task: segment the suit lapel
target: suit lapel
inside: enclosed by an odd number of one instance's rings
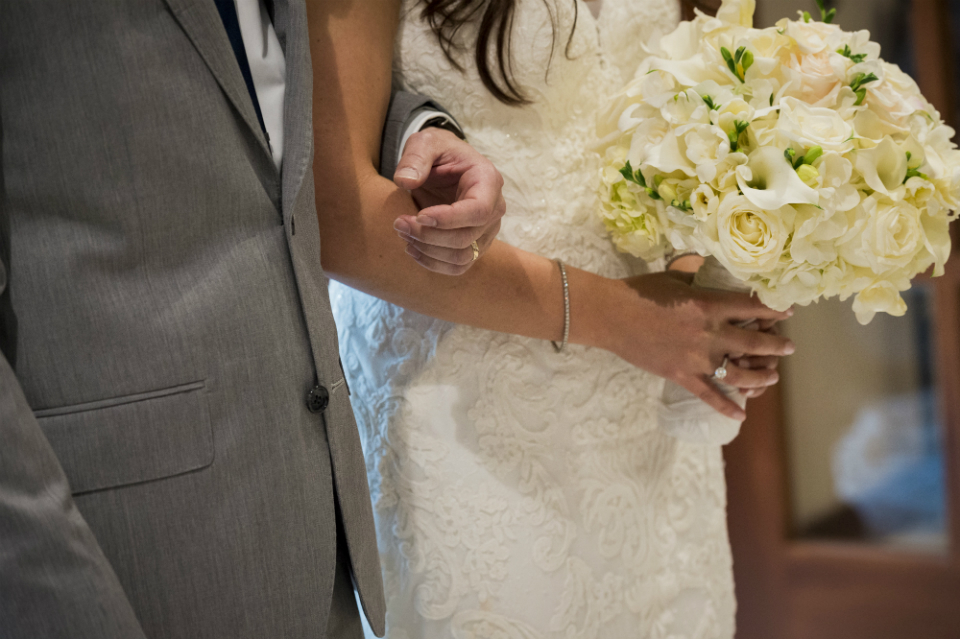
[[[284,114],[284,150],[282,182],[282,194],[285,221],[291,215],[307,169],[311,164],[313,153],[312,106],[313,79],[307,27],[306,7],[303,0],[274,0],[274,26],[284,51],[286,68],[286,80]]]
[[[236,58],[216,7],[212,0],[165,0],[171,11],[198,51],[232,104],[257,140],[264,153],[271,157],[269,146],[260,126]]]

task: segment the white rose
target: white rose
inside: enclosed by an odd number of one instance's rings
[[[821,52],[827,49],[829,41],[837,37],[837,33],[841,31],[838,25],[825,23],[818,21],[805,22],[788,20],[784,19],[778,22],[777,26],[796,43],[797,48],[804,54],[813,54]]]
[[[780,101],[781,110],[777,128],[783,135],[806,149],[819,145],[825,151],[835,151],[843,153],[851,149],[854,132],[852,125],[831,108],[811,107],[793,97],[785,97]]]
[[[724,197],[719,206],[716,215],[708,220],[709,235],[715,242],[716,250],[715,255],[733,274],[745,278],[755,274],[771,272],[778,264],[791,228],[795,212],[792,207],[787,206],[771,211],[766,211],[754,205],[745,197],[731,194]],[[715,232],[710,220],[715,221]]]
[[[887,281],[878,281],[862,290],[857,294],[853,304],[853,309],[860,324],[865,325],[870,323],[877,312],[884,312],[899,317],[905,314],[907,307],[895,285]]]
[[[866,198],[858,209],[866,217],[859,236],[840,248],[841,254],[853,264],[868,267],[877,274],[903,269],[912,263],[925,245],[925,236],[919,210],[908,201],[892,202],[874,195]]]
[[[870,98],[870,108],[884,120],[903,125],[914,112],[926,110],[926,104],[915,81],[895,64],[879,61],[878,63],[883,70],[882,81],[866,84]]]
[[[794,97],[800,98],[804,102],[816,107],[831,107],[836,103],[840,90],[843,85],[842,79],[834,65],[836,58],[844,59],[834,52],[826,49],[815,54],[793,54],[785,66],[784,72],[789,70],[788,77],[793,83],[790,93]]]

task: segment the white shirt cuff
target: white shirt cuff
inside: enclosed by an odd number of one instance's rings
[[[447,114],[428,107],[421,107],[413,111],[409,119],[409,123],[403,134],[401,141],[398,147],[397,158],[397,164],[399,164],[401,158],[406,144],[410,136],[421,130],[427,122],[435,118],[439,118],[459,129],[459,125]]]

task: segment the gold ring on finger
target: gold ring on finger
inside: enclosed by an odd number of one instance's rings
[[[472,261],[476,261],[480,254],[480,250],[477,241],[472,241],[471,247],[473,252]]]

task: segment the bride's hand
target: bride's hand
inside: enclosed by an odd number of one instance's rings
[[[780,377],[771,365],[780,357],[792,354],[795,350],[791,340],[769,332],[737,327],[737,323],[752,319],[773,322],[784,320],[792,315],[792,311],[780,312],[769,309],[748,294],[710,290],[690,286],[691,274],[669,272],[638,276],[622,280],[601,280],[607,284],[598,287],[596,282],[582,282],[587,288],[576,287],[571,281],[571,296],[580,290],[578,308],[573,315],[589,318],[583,329],[594,332],[583,340],[612,351],[627,361],[679,384],[728,417],[743,420],[744,412],[712,383],[711,376],[729,353],[741,355],[728,363],[725,383],[750,391],[762,390],[776,383]]]
[[[742,356],[743,357],[731,358],[735,365],[741,368],[752,369],[766,369],[776,371],[780,362],[780,358],[775,356],[754,357]],[[779,329],[778,322],[770,320],[766,320],[761,322],[754,322],[747,326],[748,328],[775,335],[779,335]],[[768,387],[761,388],[742,388],[738,390],[747,398],[755,398],[764,394]]]

